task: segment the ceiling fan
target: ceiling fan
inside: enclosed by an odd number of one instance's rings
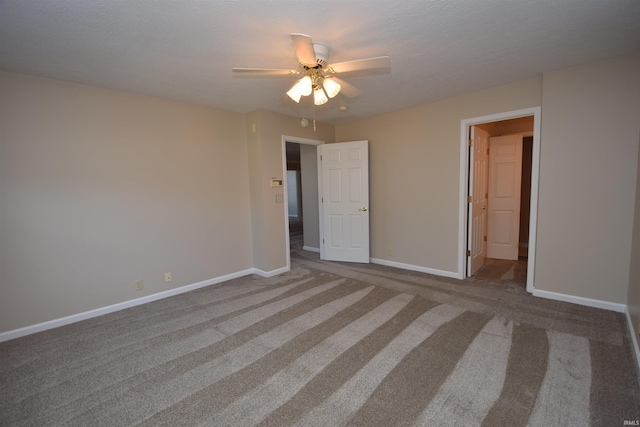
[[[233,68],[234,72],[259,74],[260,75],[271,75],[302,76],[286,93],[294,102],[299,103],[301,97],[313,94],[314,105],[322,105],[342,91],[344,95],[352,98],[359,95],[359,90],[335,76],[339,74],[389,68],[391,67],[391,59],[387,56],[383,56],[328,64],[329,48],[313,42],[311,36],[295,33],[290,35],[293,42],[295,54],[299,64],[297,69]]]

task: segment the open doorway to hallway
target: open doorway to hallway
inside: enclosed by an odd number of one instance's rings
[[[287,186],[289,237],[290,249],[301,249],[304,245],[304,213],[305,215],[304,202],[305,196],[302,190],[301,144],[292,142],[286,142],[286,167],[287,171],[286,178]]]
[[[318,158],[317,146],[322,145],[323,141],[292,136],[282,135],[282,154],[285,197],[285,234],[287,268],[290,268],[290,255],[292,248],[320,253],[319,201]]]

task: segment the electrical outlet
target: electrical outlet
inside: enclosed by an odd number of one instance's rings
[[[138,291],[143,290],[143,281],[141,280],[136,280],[135,284],[136,286],[136,290]]]
[[[172,280],[172,274],[170,272],[166,272],[168,273],[165,273],[165,282],[171,282]]]

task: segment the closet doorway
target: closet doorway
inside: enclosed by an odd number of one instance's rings
[[[475,119],[463,120],[464,144],[461,166],[464,172],[464,190],[463,220],[461,220],[461,232],[464,236],[463,251],[459,264],[461,277],[492,277],[496,275],[522,285],[531,293],[533,289],[533,268],[535,260],[535,220],[537,213],[537,185],[539,150],[539,107]]]

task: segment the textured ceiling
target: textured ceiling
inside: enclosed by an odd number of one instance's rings
[[[0,0],[0,69],[196,103],[239,112],[261,108],[292,115],[312,117],[314,109],[308,97],[297,104],[282,96],[295,80],[290,77],[251,78],[232,74],[232,67],[295,68],[297,64],[289,35],[295,32],[307,34],[330,48],[329,63],[385,55],[392,57],[392,71],[380,74],[340,76],[361,91],[360,97],[351,100],[340,95],[314,111],[319,121],[338,123],[418,105],[443,98],[536,76],[547,71],[640,50],[640,0],[441,0],[296,1],[112,0]],[[340,105],[349,105],[347,112],[338,111]]]

